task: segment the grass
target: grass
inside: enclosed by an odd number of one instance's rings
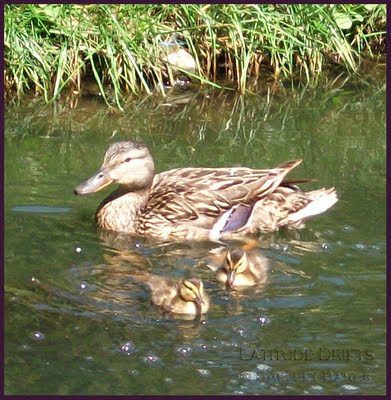
[[[125,94],[149,94],[158,89],[164,96],[166,82],[173,79],[173,69],[165,60],[163,44],[174,32],[194,59],[197,70],[193,73],[186,72],[194,81],[217,87],[230,86],[242,93],[246,91],[251,80],[280,79],[297,79],[307,82],[315,82],[326,68],[333,64],[357,75],[362,57],[372,57],[385,52],[385,40],[386,8],[384,4],[374,5],[351,4],[341,5],[308,5],[205,4],[172,5],[166,4],[102,5],[23,5],[5,5],[5,87],[6,99],[18,99],[28,91],[43,95],[47,102],[58,99],[65,89],[73,96],[78,96],[86,79],[95,81],[105,101],[114,103],[121,109]]]

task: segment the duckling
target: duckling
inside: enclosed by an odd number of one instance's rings
[[[206,313],[209,309],[210,302],[208,297],[204,290],[203,284],[201,280],[196,278],[189,278],[178,280],[171,278],[167,278],[142,272],[130,276],[137,282],[143,283],[147,285],[151,291],[151,300],[153,304],[161,308],[165,311],[176,314],[200,315]]]
[[[255,251],[249,252],[244,251],[242,248],[236,248],[232,249],[228,249],[226,255],[223,266],[218,269],[216,277],[217,281],[221,282],[231,289],[234,289],[240,287],[246,287],[263,284],[267,281],[269,266],[268,259]]]

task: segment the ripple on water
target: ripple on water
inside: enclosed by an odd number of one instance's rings
[[[362,251],[367,251],[369,250],[369,246],[363,243],[356,243],[351,247],[355,250]]]
[[[351,232],[354,230],[352,226],[348,225],[344,225],[342,228],[343,231],[346,232],[350,233]]]
[[[245,380],[254,381],[258,379],[258,375],[257,372],[253,371],[243,371],[245,372],[241,372],[239,375],[240,378]]]
[[[267,371],[271,370],[271,366],[270,366],[266,364],[258,364],[257,367],[258,370],[263,371]]]
[[[134,369],[130,370],[129,369],[128,373],[133,376],[137,376],[141,374],[140,373],[138,370]]]
[[[354,391],[359,390],[359,387],[352,385],[345,384],[341,386],[341,388],[347,391]]]
[[[197,369],[197,373],[198,372],[200,376],[207,377],[211,375],[211,374],[210,370],[204,369]]]

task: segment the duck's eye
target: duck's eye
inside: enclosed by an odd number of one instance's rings
[[[124,162],[130,162],[131,160],[131,158],[129,157],[125,159]]]

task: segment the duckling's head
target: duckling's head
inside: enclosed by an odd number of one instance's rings
[[[246,252],[239,248],[235,248],[233,249],[228,249],[224,265],[224,268],[227,274],[227,284],[231,289],[234,287],[236,276],[243,273],[247,270],[248,266],[248,260]]]
[[[201,314],[201,311],[206,304],[204,291],[203,284],[201,280],[194,278],[189,279],[184,279],[181,283],[179,289],[179,295],[184,301],[189,302],[194,302],[196,306],[197,313]]]
[[[151,155],[147,147],[141,143],[134,141],[124,141],[112,144],[106,152],[103,163],[98,173],[79,185],[74,190],[75,194],[81,195],[96,192],[113,183],[117,183],[125,187],[130,191],[137,191],[151,187],[154,174],[154,163]]]

